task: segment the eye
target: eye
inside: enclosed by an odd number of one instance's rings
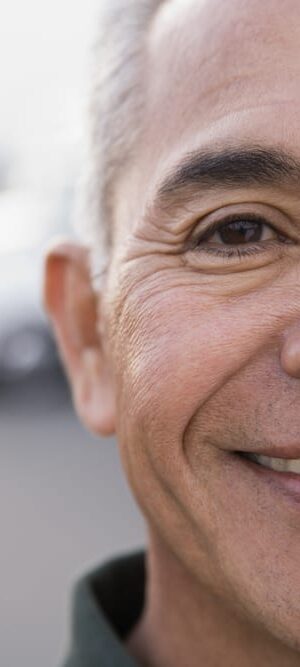
[[[203,243],[211,245],[226,245],[231,247],[270,241],[278,239],[280,235],[275,229],[263,220],[259,219],[252,219],[245,216],[238,219],[230,220],[226,222],[218,223],[208,230],[200,240],[199,245]]]
[[[289,218],[277,209],[266,205],[256,203],[255,206],[258,210],[243,211],[220,209],[199,220],[190,237],[186,246],[187,254],[187,261],[194,263],[199,267],[211,269],[216,266],[218,271],[227,264],[232,266],[232,270],[245,270],[241,265],[244,264],[245,269],[253,269],[284,258],[288,252],[287,245],[294,246],[299,244],[291,229]]]

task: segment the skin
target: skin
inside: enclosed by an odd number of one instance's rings
[[[146,519],[149,532],[147,595],[144,613],[127,642],[129,650],[143,666],[159,667],[230,666],[292,667],[300,661],[300,515],[298,499],[265,480],[233,453],[237,450],[256,452],[271,446],[279,452],[291,444],[300,446],[300,211],[299,184],[291,183],[203,189],[162,206],[155,195],[164,177],[190,150],[258,144],[283,149],[300,159],[300,8],[297,0],[202,2],[174,0],[159,12],[149,34],[145,77],[148,92],[138,153],[116,189],[115,240],[101,293],[92,289],[88,266],[88,249],[65,242],[50,249],[46,262],[45,301],[68,373],[78,414],[87,427],[98,434],[117,433],[122,460],[132,489]],[[240,260],[219,257],[187,245],[187,238],[201,235],[201,226],[229,212],[260,214],[290,240],[286,245],[273,245]]]

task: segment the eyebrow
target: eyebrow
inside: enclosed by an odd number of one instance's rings
[[[299,186],[300,180],[300,161],[290,154],[281,149],[258,146],[244,146],[240,147],[228,147],[221,149],[191,152],[185,156],[181,162],[172,169],[158,188],[156,203],[165,205],[169,203],[175,203],[177,199],[181,199],[187,190],[191,192],[200,188],[260,186],[274,185],[293,182]]]

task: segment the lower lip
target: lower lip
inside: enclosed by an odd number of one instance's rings
[[[257,475],[260,480],[270,484],[274,489],[300,504],[300,475],[293,473],[278,472],[254,462],[238,454],[240,462],[255,474]]]

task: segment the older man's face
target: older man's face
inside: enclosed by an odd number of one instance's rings
[[[103,310],[107,319],[108,346],[117,388],[118,434],[123,458],[135,495],[152,524],[194,576],[239,609],[291,645],[300,647],[300,474],[276,472],[266,467],[275,463],[270,457],[300,459],[300,169],[300,7],[298,1],[260,1],[200,2],[171,2],[158,16],[150,35],[146,68],[147,106],[143,120],[143,135],[135,167],[127,173],[119,191],[117,217],[119,224]],[[265,456],[259,463],[248,460],[251,454]]]
[[[300,0],[206,0],[173,0],[158,14],[148,39],[144,79],[147,94],[143,131],[135,164],[128,169],[117,192],[115,243],[101,305],[102,348],[106,354],[114,380],[118,439],[131,486],[150,523],[193,576],[229,604],[291,646],[300,648],[300,190]],[[102,430],[109,430],[111,422],[106,415],[109,398],[97,399],[98,378],[104,376],[101,364],[94,364],[92,351],[98,344],[86,314],[81,318],[79,336],[74,336],[72,323],[77,309],[61,303],[61,290],[54,271],[54,281],[49,280],[50,308],[55,314],[62,350],[69,363],[71,379],[79,388],[78,404],[90,426],[102,420]],[[82,382],[78,354],[81,338],[89,340],[88,373]],[[270,468],[290,466],[294,472],[277,472]]]

